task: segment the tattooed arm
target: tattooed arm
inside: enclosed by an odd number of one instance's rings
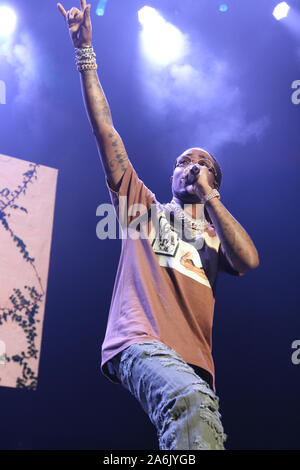
[[[221,243],[222,252],[230,265],[234,270],[242,274],[252,269],[255,269],[259,264],[259,257],[255,246],[251,239],[245,230],[233,216],[229,212],[218,198],[212,198],[206,202],[205,207],[216,231]],[[186,188],[189,193],[197,196],[200,201],[212,191],[215,182],[214,178],[206,166],[202,166],[195,182]]]
[[[122,140],[113,125],[112,119],[109,106],[95,70],[86,70],[81,73],[81,83],[83,96],[87,112],[94,134],[96,138],[99,152],[108,181],[113,188],[117,189],[119,183],[128,165],[128,158]],[[80,0],[81,10],[74,7],[67,12],[59,2],[57,5],[59,10],[62,14],[66,21],[69,29],[70,36],[74,46],[78,48],[86,47],[91,45],[92,35],[92,27],[90,17],[90,5],[86,5],[86,0]]]
[[[128,165],[128,157],[122,140],[118,133],[114,128],[110,111],[109,106],[98,78],[96,71],[92,70],[88,70],[81,73],[81,79],[82,91],[88,116],[95,136],[105,172],[109,182],[113,187],[117,187]]]
[[[219,199],[213,198],[206,203],[206,208],[221,242],[222,249],[228,262],[233,268],[235,270],[242,274],[243,274],[250,270],[258,267],[259,263],[259,257],[256,249],[251,239],[245,230],[229,212],[224,206]]]
[[[205,205],[207,211],[219,238],[221,243],[221,248],[224,255],[231,267],[236,271],[243,274],[250,270],[258,267],[259,263],[259,258],[258,253],[254,244],[244,228],[239,223],[229,212],[218,198],[211,198]],[[195,194],[197,194],[201,200],[203,196],[210,194],[213,188],[209,184],[208,168],[203,167],[198,177],[198,179],[194,187]]]

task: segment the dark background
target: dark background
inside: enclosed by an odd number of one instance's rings
[[[180,64],[189,63],[203,74],[202,86],[214,86],[212,95],[206,94],[198,99],[199,82],[169,96],[156,101],[152,85],[159,81],[159,71],[150,71],[140,50],[137,12],[145,3],[139,0],[109,0],[104,17],[95,16],[97,1],[92,1],[93,44],[97,55],[100,79],[110,104],[115,126],[123,139],[129,156],[140,176],[162,203],[171,199],[170,177],[174,159],[188,147],[199,146],[212,151],[223,168],[222,200],[228,209],[248,231],[256,243],[261,261],[260,268],[239,279],[224,274],[219,277],[214,324],[214,353],[217,389],[229,449],[299,449],[299,386],[300,366],[292,363],[292,341],[300,339],[298,298],[299,232],[300,107],[291,102],[292,82],[300,78],[300,22],[300,2],[293,2],[296,27],[289,27],[288,21],[276,22],[271,13],[277,1],[243,0],[228,1],[229,11],[220,13],[218,0],[150,0],[145,4],[159,8],[164,17],[189,36],[192,52]],[[82,102],[79,78],[67,29],[54,1],[6,1],[18,12],[18,26],[13,40],[21,46],[21,58],[12,63],[2,52],[0,59],[0,77],[7,85],[7,103],[0,106],[0,153],[56,168],[59,172],[45,315],[37,392],[0,387],[0,448],[8,449],[157,449],[155,430],[139,405],[122,387],[111,383],[100,373],[100,355],[120,249],[120,240],[99,241],[96,236],[96,207],[109,199],[94,139]],[[214,61],[225,66],[220,73],[209,66]],[[70,0],[64,0],[65,9],[79,5]],[[211,85],[216,73],[219,79]]]

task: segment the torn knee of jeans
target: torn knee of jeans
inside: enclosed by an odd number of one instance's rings
[[[200,415],[200,419],[208,424],[208,425],[216,435],[219,439],[220,438],[225,441],[225,436],[223,427],[221,422],[218,416],[207,407],[201,407]]]
[[[202,389],[197,385],[192,388],[189,392],[182,397],[185,404],[185,409],[192,408],[194,409],[193,413],[199,413],[199,419],[207,423],[216,437],[222,444],[226,439],[221,421],[221,415],[218,410],[218,401],[217,397],[213,393],[213,397],[208,393],[203,393]]]
[[[209,427],[214,438],[212,442],[212,447],[208,447],[215,450],[224,450],[224,443],[226,442],[227,436],[224,432],[223,426],[219,420],[215,418],[211,412],[203,414],[203,409],[200,416],[200,420],[205,423]],[[201,439],[197,439],[194,441],[194,445],[204,444]],[[203,448],[200,445],[199,449]]]
[[[207,442],[202,439],[195,439],[193,443],[193,449],[202,450],[211,450],[211,444]]]

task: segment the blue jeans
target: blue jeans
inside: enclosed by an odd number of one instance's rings
[[[150,341],[131,345],[116,356],[110,361],[121,384],[136,397],[156,428],[159,442],[159,449],[164,450],[224,450],[224,443],[226,439],[220,419],[219,406],[219,400],[206,382],[173,350],[158,341]]]

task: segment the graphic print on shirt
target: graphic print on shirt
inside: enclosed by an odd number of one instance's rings
[[[176,232],[175,233],[172,229],[166,218],[161,215],[158,222],[158,231],[157,235],[154,240],[152,245],[153,249],[156,254],[164,255],[168,255],[173,257],[175,256],[179,246],[179,238]]]
[[[156,234],[152,233],[151,239],[153,237],[152,247],[161,266],[175,269],[185,275],[209,287],[211,287],[210,283],[205,273],[199,253],[193,245],[181,239],[172,227],[163,213],[159,215]],[[200,246],[203,247],[205,240],[204,234]]]

